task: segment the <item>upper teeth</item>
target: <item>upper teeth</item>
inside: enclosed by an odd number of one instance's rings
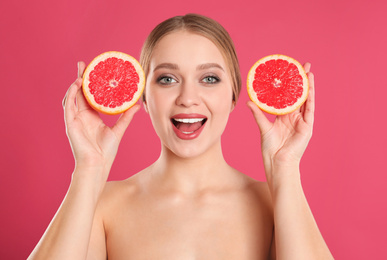
[[[174,120],[179,121],[177,122],[188,123],[194,123],[199,122],[204,120],[204,118],[189,118],[179,119],[175,118]]]

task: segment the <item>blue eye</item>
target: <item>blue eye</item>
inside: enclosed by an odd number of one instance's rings
[[[177,81],[171,77],[165,76],[163,76],[159,78],[158,79],[157,81],[161,84],[166,85],[174,83],[178,82]]]
[[[214,84],[219,82],[221,80],[217,77],[215,76],[208,76],[202,79],[204,80],[201,80],[205,83],[210,84]]]

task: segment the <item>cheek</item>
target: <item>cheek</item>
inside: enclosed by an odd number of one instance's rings
[[[154,124],[158,122],[156,121],[160,121],[160,114],[162,113],[163,109],[161,105],[163,105],[158,100],[151,96],[149,96],[149,98],[147,102],[148,108],[148,112],[150,116],[152,121]]]
[[[227,89],[228,90],[217,91],[216,93],[212,93],[211,95],[207,95],[208,99],[207,98],[208,102],[212,103],[212,106],[216,111],[226,113],[230,113],[232,109],[233,103],[232,99],[233,95],[232,89],[228,89],[230,87],[228,86],[223,87]]]
[[[170,102],[171,96],[166,94],[165,91],[155,90],[150,89],[152,90],[148,91],[148,97],[147,95],[149,109],[151,109],[156,113],[160,113],[166,109],[170,104]]]
[[[207,104],[212,115],[212,121],[213,123],[219,131],[223,132],[225,127],[226,127],[229,117],[230,114],[232,110],[232,95],[231,93],[226,95],[219,93],[218,95],[210,96],[206,96],[208,97],[207,102]]]
[[[172,100],[171,99],[171,95],[169,95],[164,91],[153,88],[150,85],[146,94],[148,111],[153,125],[156,131],[161,127],[165,127],[165,125],[169,124],[168,117],[170,113],[171,104]]]

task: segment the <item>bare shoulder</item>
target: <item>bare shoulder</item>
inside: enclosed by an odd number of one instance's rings
[[[110,181],[106,183],[103,193],[100,197],[105,200],[117,199],[125,197],[130,197],[136,193],[138,189],[137,181],[136,179],[136,175],[134,175],[129,178],[125,180],[115,181]]]
[[[252,180],[250,186],[252,191],[254,192],[260,197],[271,202],[271,197],[268,185],[267,186],[267,182],[258,181],[256,180]]]
[[[269,212],[272,212],[272,201],[270,191],[267,182],[258,181],[248,176],[246,176],[246,192],[250,194],[256,204],[255,205],[259,204],[262,207]]]
[[[98,203],[98,207],[104,219],[105,219],[116,214],[124,208],[132,205],[139,193],[139,186],[136,174],[125,180],[117,181],[110,181],[106,183],[103,193],[102,193]]]

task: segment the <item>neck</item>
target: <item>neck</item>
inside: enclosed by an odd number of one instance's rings
[[[158,160],[152,165],[152,175],[156,182],[161,186],[163,186],[169,190],[174,190],[182,193],[189,194],[197,193],[204,190],[221,185],[232,176],[233,169],[225,162],[222,152],[220,141],[214,146],[203,154],[194,157],[184,158],[180,157],[164,146],[162,148],[161,154]]]

